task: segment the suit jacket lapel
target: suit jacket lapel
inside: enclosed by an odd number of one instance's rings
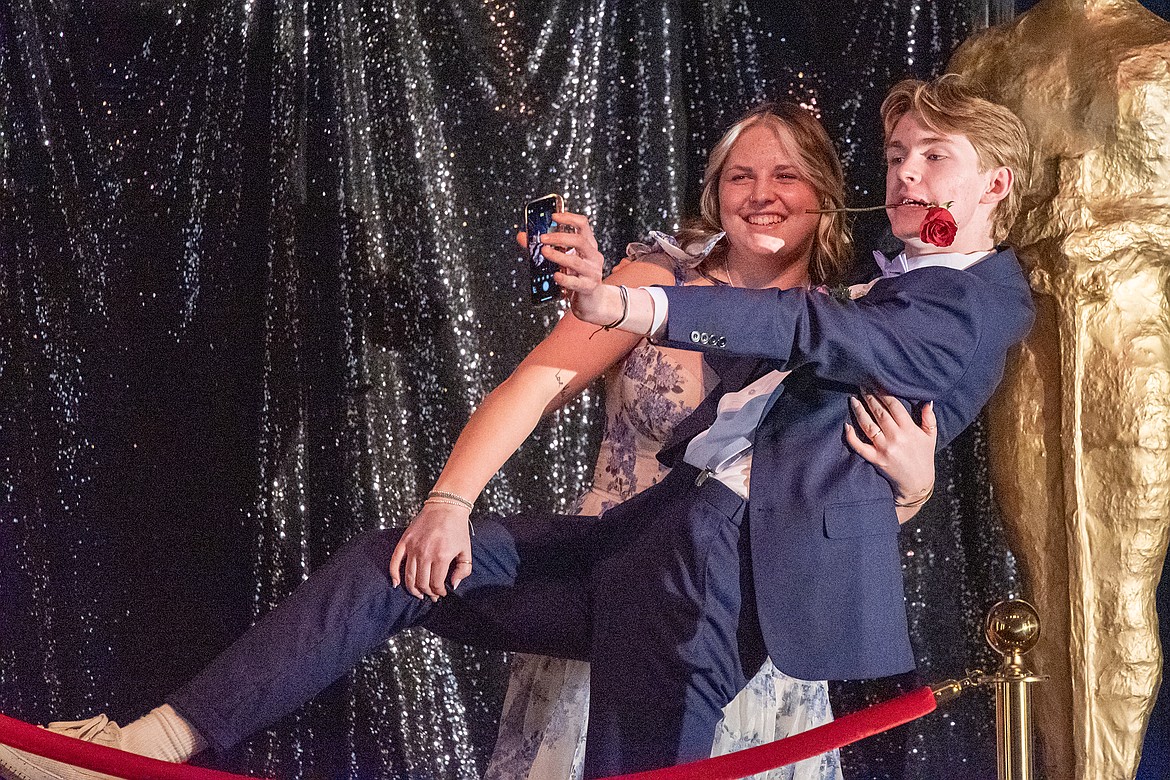
[[[658,454],[658,460],[664,464],[672,467],[682,460],[687,445],[693,437],[710,426],[716,419],[719,401],[725,393],[741,390],[771,369],[765,359],[732,356],[715,353],[706,353],[703,358],[721,380],[694,411],[691,415],[678,424],[667,442]]]
[[[761,358],[735,356],[717,353],[708,353],[703,356],[705,361],[721,380],[717,387],[722,387],[721,394],[727,392],[737,392],[765,373],[769,369],[765,360]]]

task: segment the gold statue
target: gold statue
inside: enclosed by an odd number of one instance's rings
[[[1034,693],[1049,780],[1130,780],[1136,773],[1144,733],[1162,673],[1154,597],[1170,535],[1170,184],[1170,26],[1132,0],[1044,0],[1012,23],[981,32],[963,45],[949,66],[985,85],[992,97],[1014,109],[1026,123],[1036,150],[1036,165],[1022,217],[1010,239],[1029,267],[1038,305],[1038,323],[991,407],[992,472],[1028,595],[1045,621],[1045,631],[1034,654],[1038,667],[1052,678]]]

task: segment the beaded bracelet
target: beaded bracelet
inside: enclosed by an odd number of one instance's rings
[[[431,490],[427,495],[427,499],[438,498],[444,498],[456,502],[470,510],[474,509],[473,502],[457,494],[446,491],[438,490]]]
[[[428,494],[423,504],[443,504],[462,507],[470,511],[474,511],[474,507],[473,502],[459,495],[447,491],[435,490],[431,490]],[[475,536],[475,529],[470,517],[468,517],[468,524],[471,536]]]

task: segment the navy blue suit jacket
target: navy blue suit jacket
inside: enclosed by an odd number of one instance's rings
[[[749,510],[752,565],[761,625],[770,657],[780,670],[802,679],[861,679],[906,672],[914,666],[907,628],[894,502],[890,485],[844,442],[843,428],[850,415],[848,399],[861,388],[881,390],[909,401],[934,400],[939,423],[939,447],[946,445],[976,417],[1002,378],[1008,350],[1026,336],[1034,317],[1029,287],[1013,251],[1003,250],[962,271],[930,266],[876,282],[866,296],[848,303],[815,291],[688,287],[663,288],[669,300],[667,329],[659,344],[702,351],[723,381],[680,428],[660,457],[669,464],[682,454],[686,441],[713,421],[715,405],[723,391],[736,390],[761,367],[792,370],[756,433]]]

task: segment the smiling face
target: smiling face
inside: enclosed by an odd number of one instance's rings
[[[727,234],[729,263],[741,277],[748,274],[758,277],[770,271],[779,276],[806,275],[820,217],[805,211],[820,208],[818,195],[807,175],[789,134],[782,128],[758,122],[746,128],[732,146],[719,175],[718,191],[720,224]],[[748,280],[740,278],[732,281],[742,284]]]
[[[917,114],[910,112],[900,118],[889,135],[886,146],[886,204],[908,204],[887,210],[893,233],[906,244],[906,253],[911,256],[948,252],[965,253],[992,249],[995,244],[992,234],[992,216],[996,205],[1008,194],[1012,178],[1010,170],[1004,167],[983,169],[977,151],[966,136],[937,130],[926,126]],[[958,227],[955,242],[945,248],[923,243],[919,237],[919,230],[928,205],[942,205],[947,203]]]

